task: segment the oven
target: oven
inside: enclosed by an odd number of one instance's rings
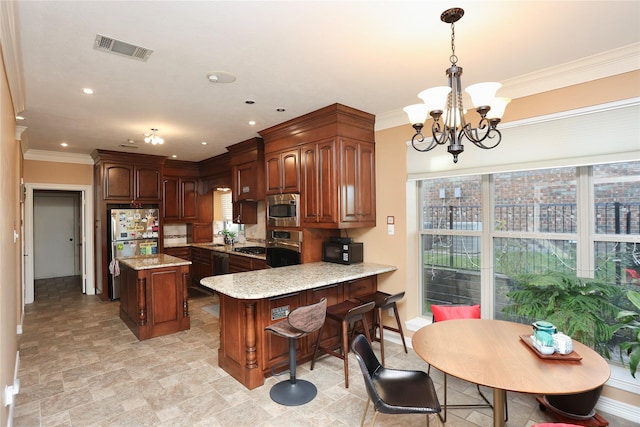
[[[301,263],[301,254],[302,232],[289,230],[276,229],[268,231],[266,242],[266,262],[269,267],[279,267],[291,265],[296,265]]]
[[[288,193],[284,194],[269,195],[267,198],[267,225],[270,227],[291,227],[295,228],[300,226],[300,194]]]

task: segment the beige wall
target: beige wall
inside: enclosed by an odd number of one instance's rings
[[[21,156],[18,143],[15,138],[16,134],[15,116],[4,67],[4,58],[0,66],[0,251],[0,269],[2,273],[0,280],[0,385],[4,395],[4,386],[13,384],[17,347],[17,326],[19,322],[21,307],[21,238],[14,242],[14,230],[21,234],[21,227],[19,191],[20,187],[19,183]],[[0,406],[0,425],[7,425],[9,410],[4,404]]]
[[[31,160],[24,160],[24,179],[25,183],[69,184],[78,185],[93,185],[93,165],[68,163],[50,162]]]

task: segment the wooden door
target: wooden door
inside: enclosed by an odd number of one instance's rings
[[[319,209],[318,205],[319,201],[318,188],[317,145],[314,143],[302,146],[301,153],[301,222],[307,224],[313,224],[317,223],[319,215]]]
[[[298,149],[288,151],[281,153],[281,171],[282,193],[298,193],[300,190],[300,168],[299,159],[300,155]]]
[[[330,140],[318,144],[318,161],[317,165],[318,171],[318,185],[317,189],[318,199],[318,222],[328,224],[335,224],[337,221],[338,210],[337,201],[336,168],[336,157],[335,140]]]

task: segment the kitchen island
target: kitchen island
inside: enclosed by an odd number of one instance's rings
[[[120,317],[139,340],[143,340],[190,329],[188,302],[189,266],[192,262],[183,259],[164,254],[157,255],[123,258],[118,259],[120,266],[120,274],[117,278],[120,282],[121,291],[120,300]]]
[[[377,291],[377,275],[397,270],[394,266],[370,263],[347,265],[322,262],[312,263],[203,278],[200,284],[217,292],[220,299],[220,345],[218,355],[219,366],[251,390],[264,384],[264,378],[271,375],[271,367],[288,359],[288,340],[266,332],[265,327],[286,317],[290,311],[300,306],[307,305],[326,297],[328,305],[335,304]],[[315,333],[298,340],[298,363],[311,360],[317,337]],[[321,345],[328,346],[338,342],[340,324],[327,322],[322,331]]]

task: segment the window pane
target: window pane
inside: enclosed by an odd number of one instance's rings
[[[623,234],[640,235],[640,162],[628,162],[615,164],[597,165],[593,167],[595,214],[595,233],[600,234]]]
[[[502,173],[494,175],[495,201],[495,229],[501,231],[534,232],[576,233],[576,176],[575,168],[556,168],[542,170]]]
[[[595,277],[609,283],[635,285],[640,285],[640,243],[618,242],[595,242]]]
[[[423,214],[422,228],[427,229],[477,230],[482,230],[481,189],[481,176],[469,176],[467,177],[460,177],[426,180],[422,182],[422,197]]]
[[[468,236],[422,235],[422,245],[423,263],[422,267],[423,277],[423,293],[422,315],[428,315],[431,304],[480,304],[480,237]]]
[[[572,241],[539,239],[494,238],[494,245],[495,268],[494,277],[494,294],[495,308],[494,315],[496,319],[506,319],[502,311],[507,303],[506,294],[511,291],[513,284],[510,278],[523,273],[542,273],[550,271],[562,271],[566,272],[575,271],[576,263],[576,243]]]

